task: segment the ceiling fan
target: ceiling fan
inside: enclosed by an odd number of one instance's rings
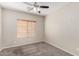
[[[23,3],[30,5],[28,6],[34,6],[30,8],[29,8],[28,12],[29,11],[33,10],[39,13],[41,13],[41,9],[40,11],[41,8],[44,9],[50,8],[48,7],[50,6],[40,5],[36,2],[32,3],[33,4],[26,2]]]

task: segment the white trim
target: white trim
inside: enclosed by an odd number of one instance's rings
[[[36,42],[31,42],[27,44],[22,44],[14,46],[4,47],[3,46],[1,50],[14,47],[25,45],[34,44],[35,43],[42,42],[44,41],[34,41]]]
[[[60,47],[47,41],[44,41],[47,43],[60,49],[73,55],[74,56],[78,56],[68,51],[63,49],[63,48]]]

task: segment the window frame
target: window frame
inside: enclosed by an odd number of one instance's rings
[[[27,24],[27,31],[26,29],[27,34],[24,36],[26,37],[23,37],[24,34],[26,33],[22,33],[22,34],[18,35],[19,31],[18,33],[18,27],[17,30],[17,38],[25,38],[30,38],[35,36],[36,29],[36,21],[27,20],[21,19],[16,20],[19,21],[26,21],[27,22],[26,26]],[[30,32],[31,34],[30,36],[28,30],[29,26],[28,28],[29,24],[27,23],[31,22],[34,23],[33,27],[34,25],[34,30],[33,28],[34,32]],[[22,36],[19,36],[21,35],[22,35]],[[32,36],[33,34],[34,36]],[[18,26],[18,25],[17,24],[17,26]],[[32,25],[31,24],[31,26],[32,26]]]

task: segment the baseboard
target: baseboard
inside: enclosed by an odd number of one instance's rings
[[[14,46],[6,47],[2,47],[2,49],[1,50],[9,48],[16,47],[24,45],[27,45],[37,43],[42,42],[44,41],[34,41],[36,42],[31,42],[27,44],[22,44]]]
[[[72,53],[68,51],[63,49],[64,48],[61,48],[58,46],[48,42],[49,41],[34,41],[36,42],[32,42],[28,44],[22,44],[24,45],[35,44],[33,43],[45,42],[49,44],[58,48],[64,51],[73,55],[73,56],[77,56]],[[0,49],[0,51],[4,49],[9,48],[20,46],[23,46],[21,45],[15,45],[17,46],[6,47],[2,47],[4,48]]]
[[[44,41],[47,43],[60,49],[74,56],[78,56],[76,55],[75,55],[72,53],[68,51],[63,49],[64,48],[61,48],[58,46],[48,42],[49,41]]]

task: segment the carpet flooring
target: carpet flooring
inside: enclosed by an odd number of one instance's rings
[[[0,56],[72,56],[72,55],[60,49],[50,45],[50,44],[43,42],[39,42],[41,43],[38,43],[26,45],[19,46],[10,48],[4,49],[0,52]]]

